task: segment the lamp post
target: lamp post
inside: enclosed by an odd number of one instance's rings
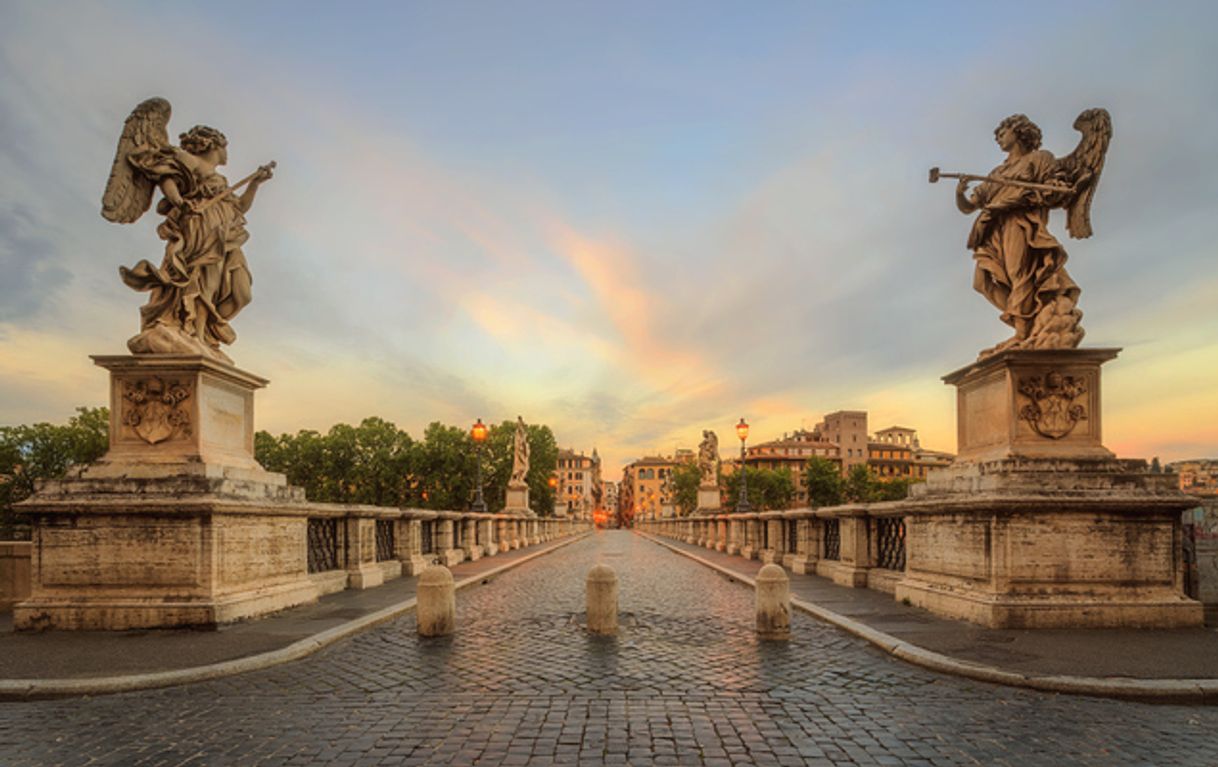
[[[481,457],[482,445],[488,437],[488,429],[479,418],[471,428],[470,435],[476,446],[476,470],[477,482],[475,499],[471,507],[471,511],[477,513],[485,513],[487,508],[484,498],[481,465]]]
[[[746,454],[745,443],[748,435],[749,425],[742,416],[736,427],[736,431],[741,442],[739,496],[735,512],[739,514],[747,513],[750,509],[747,494],[747,487]]]

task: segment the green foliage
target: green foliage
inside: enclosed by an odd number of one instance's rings
[[[807,463],[804,472],[804,480],[808,493],[809,501],[812,507],[830,506],[839,505],[843,502],[843,479],[837,466],[832,462],[820,457],[811,457]]]
[[[795,496],[795,482],[789,470],[784,468],[778,470],[747,467],[747,491],[748,499],[753,511],[784,509],[789,508]],[[734,510],[739,493],[740,475],[738,471],[723,478],[728,510]]]
[[[294,435],[273,436],[266,432],[255,434],[255,457],[266,469],[286,474],[290,483],[304,487],[308,498],[320,502],[353,503],[393,506],[412,505],[414,488],[409,485],[411,463],[414,457],[411,437],[391,423],[376,417],[365,419],[358,427],[336,424],[325,437],[315,431],[303,430]]]
[[[74,466],[87,464],[101,457],[108,448],[109,409],[79,407],[66,425],[55,425],[47,423],[0,427],[0,539],[21,533],[21,521],[12,506],[30,496],[37,481],[61,478]]]
[[[905,499],[908,496],[909,488],[912,482],[909,478],[896,478],[891,480],[885,481],[881,480],[877,481],[875,488],[876,500],[881,501],[892,501]]]
[[[910,480],[903,477],[886,481],[878,478],[866,465],[861,464],[852,467],[844,482],[843,495],[846,502],[874,502],[899,500],[907,497]]]
[[[701,469],[695,464],[679,464],[672,471],[670,481],[672,488],[674,504],[677,508],[680,515],[689,515],[697,508],[698,490],[701,480]]]
[[[854,503],[867,502],[874,500],[872,496],[875,481],[869,467],[864,464],[857,464],[850,469],[846,477],[843,487],[844,500]]]
[[[549,479],[557,464],[558,450],[556,440],[550,428],[544,425],[528,425],[527,434],[530,450],[530,469],[525,479],[529,486],[530,506],[534,512],[543,517],[553,516],[556,490],[549,488]]]
[[[370,416],[357,427],[337,423],[326,435],[307,430],[276,437],[264,431],[255,434],[255,457],[266,469],[286,474],[290,483],[304,487],[311,501],[454,510],[467,510],[475,494],[478,454],[467,430],[434,422],[428,426],[419,442],[386,420]],[[504,508],[506,485],[511,473],[514,421],[492,426],[481,452],[484,493],[489,511],[500,511]],[[552,431],[545,425],[528,426],[531,455],[529,475],[530,503],[536,513],[547,516],[553,513],[554,491],[548,487],[548,478],[557,462],[557,447]]]
[[[463,510],[467,508],[473,496],[476,479],[476,467],[473,443],[464,429],[433,422],[426,429],[411,466],[413,476],[421,493],[421,505],[426,508],[450,510]]]

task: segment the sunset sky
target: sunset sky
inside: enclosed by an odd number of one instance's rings
[[[162,256],[153,213],[126,227],[102,220],[99,202],[124,118],[144,98],[163,95],[174,105],[171,136],[203,122],[227,133],[231,181],[274,158],[279,168],[248,215],[255,300],[236,320],[235,364],[272,380],[258,399],[257,426],[277,433],[383,416],[416,435],[433,419],[459,425],[516,418],[550,424],[562,446],[602,453],[609,479],[631,458],[696,445],[704,428],[717,430],[726,453],[736,446],[731,426],[744,415],[758,441],[813,424],[828,410],[867,409],[872,430],[897,423],[919,429],[927,446],[954,451],[954,394],[938,379],[1010,334],[992,307],[973,290],[967,219],[954,209],[951,182],[928,186],[927,167],[983,173],[1002,160],[991,131],[1002,117],[1023,111],[1042,127],[1047,149],[1064,155],[1078,143],[1070,124],[1082,109],[1103,105],[1113,115],[1114,137],[1093,210],[1094,238],[1068,241],[1059,211],[1050,226],[1068,247],[1089,345],[1125,348],[1105,369],[1105,443],[1123,457],[1218,457],[1218,44],[1218,3],[1168,3],[978,3],[299,3],[76,3],[0,1],[0,424],[66,420],[75,406],[104,404],[107,378],[87,355],[124,353],[145,297],[122,285],[116,267]]]

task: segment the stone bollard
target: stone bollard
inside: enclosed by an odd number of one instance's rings
[[[596,634],[613,635],[617,633],[618,623],[618,581],[614,570],[605,564],[598,564],[589,571],[586,581],[586,599],[587,627],[589,631]]]
[[[756,628],[759,638],[764,639],[783,640],[790,638],[790,617],[789,578],[783,568],[774,564],[769,564],[760,569],[756,579]]]
[[[417,590],[417,605],[416,610],[418,635],[422,637],[434,637],[450,635],[455,629],[455,589],[453,576],[449,569],[441,565],[435,565],[425,569],[419,579]]]

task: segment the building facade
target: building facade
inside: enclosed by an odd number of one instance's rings
[[[598,494],[594,490],[599,460],[594,449],[592,457],[580,452],[559,448],[557,464],[554,474],[557,480],[555,502],[555,513],[559,516],[566,516],[581,519],[590,519],[595,510],[595,501]]]

